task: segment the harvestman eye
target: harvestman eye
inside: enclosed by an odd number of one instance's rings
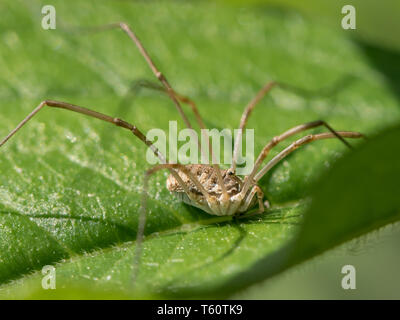
[[[137,275],[146,220],[146,204],[148,184],[150,176],[157,171],[167,169],[170,173],[167,182],[168,190],[186,203],[196,207],[212,215],[223,216],[233,216],[243,214],[258,203],[258,212],[262,214],[265,210],[263,199],[264,195],[257,182],[273,167],[281,160],[298,148],[313,141],[324,139],[337,138],[347,146],[351,147],[344,138],[359,138],[363,137],[362,133],[346,131],[337,131],[325,122],[321,120],[313,121],[293,127],[271,139],[261,151],[250,174],[243,177],[236,175],[236,166],[242,131],[246,126],[249,117],[260,100],[275,86],[280,85],[275,82],[267,82],[245,108],[240,121],[238,133],[236,139],[231,167],[223,171],[216,162],[213,156],[213,151],[208,139],[208,146],[201,146],[199,139],[197,139],[200,150],[204,147],[208,147],[213,159],[212,165],[198,164],[183,165],[176,163],[169,163],[167,157],[156,148],[136,126],[124,120],[107,115],[79,106],[64,102],[51,100],[44,100],[13,130],[0,142],[0,147],[4,145],[11,137],[44,107],[59,108],[71,111],[102,120],[131,131],[138,138],[149,147],[160,160],[161,164],[154,166],[145,172],[144,184],[134,260],[133,280]],[[154,74],[161,83],[163,89],[168,95],[188,128],[193,129],[189,120],[181,107],[181,103],[187,103],[190,107],[201,130],[206,128],[195,103],[190,99],[173,90],[166,78],[157,68],[142,44],[126,23],[116,23],[92,29],[98,31],[120,28],[126,33],[136,46]],[[317,127],[325,127],[328,132],[316,134],[309,134],[292,143],[263,166],[263,162],[267,157],[271,149],[284,140],[296,134]]]

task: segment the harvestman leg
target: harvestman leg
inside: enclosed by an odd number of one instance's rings
[[[106,29],[111,28],[121,28],[131,39],[136,45],[148,64],[152,71],[162,84],[177,108],[186,125],[189,129],[193,129],[189,120],[184,113],[182,108],[179,103],[178,98],[179,97],[176,93],[172,88],[164,75],[157,68],[147,52],[140,41],[134,33],[127,24],[122,22],[102,27]],[[218,183],[221,187],[224,198],[226,201],[229,197],[225,185],[224,185],[222,176],[219,165],[215,162],[213,166],[217,174]],[[200,115],[194,103],[193,102],[190,104],[196,116],[196,118],[203,130],[205,128],[204,123],[201,119]],[[209,142],[209,149],[213,148]],[[200,142],[198,142],[200,148],[202,149]],[[186,100],[190,101],[189,99]]]
[[[241,118],[240,123],[239,130],[236,137],[233,156],[233,159],[231,167],[235,172],[237,160],[240,142],[243,132],[243,131],[247,124],[248,119],[250,116],[253,110],[260,101],[273,87],[278,86],[285,88],[289,86],[284,84],[273,81],[269,81],[271,82],[266,83],[253,99],[249,103],[245,108]],[[322,125],[326,126],[332,133],[336,132],[328,124],[324,122]],[[341,139],[347,146],[351,148],[351,146],[343,139]],[[340,138],[336,133],[335,135],[340,139]]]
[[[211,203],[209,194],[194,175],[184,166],[179,164],[167,164],[165,156],[155,147],[151,141],[147,140],[144,134],[135,126],[121,119],[112,117],[86,108],[64,102],[49,100],[45,100],[40,103],[23,121],[18,124],[16,128],[9,133],[0,143],[0,147],[2,146],[18,131],[41,110],[46,106],[51,107],[59,108],[75,112],[96,118],[129,130],[149,147],[163,163],[147,171],[144,183],[144,195],[147,195],[147,185],[148,178],[152,173],[165,168],[169,169],[185,192],[190,198],[190,193],[188,188],[174,169],[180,169],[193,182],[207,200],[207,203]],[[139,253],[141,249],[140,245],[142,241],[144,228],[146,207],[145,202],[139,217],[139,230],[137,234],[137,246]],[[136,258],[137,254],[135,254],[135,262],[137,262],[138,258]],[[190,199],[194,201],[196,199]]]
[[[89,109],[75,105],[64,102],[57,101],[51,100],[44,100],[13,130],[0,142],[0,147],[6,143],[10,138],[41,110],[46,106],[64,109],[72,111],[89,116],[108,122],[118,126],[129,130],[142,141],[159,157],[161,161],[165,163],[166,159],[164,155],[153,145],[151,141],[147,140],[144,134],[135,126],[121,119],[112,117]]]
[[[243,196],[246,194],[249,188],[254,182],[254,178],[261,164],[268,155],[271,149],[279,143],[284,140],[293,135],[309,129],[321,126],[325,126],[332,134],[350,148],[352,148],[350,144],[339,134],[329,125],[325,121],[319,120],[297,126],[290,129],[278,136],[275,136],[263,149],[259,155],[257,159],[253,169],[250,175],[246,176],[244,184],[242,190]],[[357,133],[361,138],[361,134]]]
[[[0,143],[0,147],[4,145],[16,132],[20,129],[35,115],[46,106],[52,107],[59,108],[72,111],[89,116],[111,123],[118,126],[129,130],[149,147],[161,161],[162,163],[166,163],[167,161],[166,157],[155,147],[151,141],[147,140],[144,134],[135,126],[123,120],[118,118],[114,118],[104,114],[82,107],[64,102],[57,101],[51,100],[45,100],[40,103],[22,122],[18,124],[16,128],[9,133]],[[177,180],[181,187],[185,190],[186,186],[180,177],[178,173],[171,169],[171,173]]]
[[[165,169],[176,169],[180,170],[193,182],[203,195],[206,199],[208,204],[212,202],[209,194],[194,175],[184,165],[178,164],[160,164],[146,171],[144,177],[142,197],[141,204],[141,208],[139,216],[139,221],[136,244],[136,249],[134,257],[133,266],[132,282],[134,283],[136,279],[138,272],[139,263],[141,255],[142,246],[147,215],[147,195],[148,183],[150,176],[158,171]],[[191,199],[189,190],[187,186],[183,184],[183,188],[185,192],[192,201],[196,203],[196,199]]]
[[[245,202],[241,210],[243,212],[247,211],[252,203],[253,197],[256,196],[258,201],[259,207],[258,213],[263,213],[265,210],[263,200],[264,194],[260,187],[256,185],[255,187],[254,185],[249,194],[245,200]]]
[[[340,131],[335,133],[327,132],[329,133],[314,134],[316,135],[311,134],[297,140],[282,151],[266,164],[263,169],[258,172],[254,179],[254,184],[258,181],[274,166],[281,160],[289,154],[298,148],[310,142],[323,139],[336,138],[338,133],[341,137],[350,138],[359,138],[363,137],[363,134],[356,132]],[[248,209],[256,192],[255,188],[260,188],[257,186],[253,186],[253,188],[245,199],[244,211]],[[262,213],[265,209],[261,206],[263,195],[261,188],[257,194],[260,208],[259,213]],[[241,193],[244,198],[246,195],[247,191],[244,191],[244,186]]]
[[[203,121],[196,104],[193,100],[188,97],[181,94],[172,89],[172,92],[178,101],[182,103],[188,104],[192,110],[198,124],[202,129],[206,129],[206,127]],[[160,91],[166,94],[168,94],[164,87],[147,80],[138,80],[133,82],[130,88],[131,91],[138,90],[136,89],[142,87],[145,88]]]
[[[231,167],[236,173],[236,167],[238,155],[239,146],[240,144],[243,131],[251,114],[253,110],[260,101],[273,87],[277,85],[277,82],[271,81],[264,85],[264,86],[257,94],[249,103],[245,108],[241,118],[238,132],[235,141],[233,157]]]
[[[313,141],[324,139],[335,138],[337,136],[329,132],[329,133],[314,134],[309,135],[297,140],[282,151],[272,159],[258,172],[254,178],[256,182],[260,180],[266,173],[280,161],[292,152],[298,148]],[[350,138],[361,138],[364,136],[358,132],[339,131],[337,132],[341,137]]]
[[[188,104],[191,108],[194,114],[197,122],[200,128],[204,130],[205,131],[200,131],[203,133],[208,145],[208,150],[211,155],[212,160],[213,162],[211,163],[217,163],[213,152],[211,143],[210,142],[210,138],[208,134],[205,130],[206,130],[206,127],[204,123],[196,105],[195,102],[186,96],[180,94],[175,91],[173,91],[173,93],[180,102]],[[201,142],[200,144],[199,143],[201,149],[202,147]],[[202,152],[204,153],[203,149]]]
[[[177,100],[181,102],[189,105],[194,115],[195,115],[196,121],[201,129],[207,129],[203,121],[196,104],[193,100],[186,96],[180,94],[173,90],[172,92],[175,96]],[[168,94],[164,87],[158,85],[146,80],[141,80],[137,81],[134,81],[130,89],[130,90],[134,91],[139,87],[143,87],[148,89],[157,90],[162,92]],[[216,162],[213,154],[212,147],[210,143],[208,133],[204,132],[205,137],[208,144],[208,148],[214,162]],[[204,147],[199,142],[199,147]],[[204,154],[204,150],[201,150],[203,154]]]
[[[173,101],[177,109],[184,121],[186,125],[189,129],[193,129],[189,120],[185,114],[175,94],[175,92],[170,85],[166,78],[156,66],[152,60],[142,44],[138,38],[135,34],[126,23],[120,22],[121,23],[116,23],[98,27],[90,29],[97,31],[119,28],[123,30],[135,44],[142,55],[146,61],[148,65],[154,74],[164,87],[172,101]],[[221,186],[222,191],[224,200],[227,201],[229,198],[226,188],[224,184],[220,168],[217,163],[213,163],[213,166],[216,172],[219,185]],[[198,141],[199,146],[202,150],[199,140]]]
[[[209,198],[209,195],[204,188],[198,181],[184,166],[177,164],[166,164],[166,157],[153,145],[151,141],[147,140],[144,134],[135,126],[119,118],[114,118],[104,114],[79,106],[63,102],[51,100],[45,100],[40,103],[23,121],[18,124],[16,128],[9,133],[0,143],[0,147],[2,146],[20,129],[41,110],[46,106],[51,107],[59,108],[72,111],[99,119],[129,130],[137,137],[147,145],[164,164],[158,166],[161,168],[169,168],[171,172],[179,184],[188,195],[190,194],[188,188],[182,180],[178,173],[172,168],[178,168],[188,175],[191,180],[192,180],[207,199]],[[137,240],[139,244],[142,242],[143,232],[138,232],[137,236]],[[143,213],[139,217],[140,221],[143,221]],[[145,186],[144,191],[146,192],[147,188]],[[146,178],[144,183],[147,183]],[[144,229],[143,225],[142,229]]]

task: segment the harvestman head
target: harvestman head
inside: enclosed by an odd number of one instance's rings
[[[272,138],[261,151],[250,174],[243,177],[236,176],[236,166],[241,135],[253,110],[260,100],[278,83],[269,81],[256,95],[245,108],[240,121],[238,135],[235,143],[232,163],[230,169],[222,170],[216,162],[213,155],[211,144],[208,142],[208,147],[213,160],[211,165],[198,164],[184,165],[173,163],[169,163],[167,158],[146,137],[136,126],[118,118],[113,117],[79,106],[64,102],[51,100],[44,100],[13,130],[0,142],[0,147],[5,144],[8,140],[36,114],[45,107],[60,108],[89,116],[108,122],[125,129],[129,130],[152,150],[162,163],[153,167],[145,172],[144,184],[141,211],[139,216],[133,278],[135,279],[139,262],[146,218],[146,204],[148,181],[152,174],[163,169],[169,170],[170,174],[167,180],[167,188],[185,203],[197,207],[210,214],[221,216],[232,216],[244,213],[258,203],[259,213],[264,212],[268,202],[263,202],[264,195],[257,183],[270,169],[289,154],[299,147],[314,141],[323,139],[336,138],[349,147],[348,142],[343,138],[359,138],[364,135],[356,132],[342,131],[336,131],[325,122],[321,120],[305,123],[292,128]],[[96,31],[119,28],[123,30],[134,43],[174,104],[180,115],[188,128],[193,129],[189,120],[181,107],[181,103],[186,103],[190,106],[201,129],[205,129],[204,123],[194,102],[188,98],[179,94],[173,90],[166,78],[158,69],[137,37],[126,23],[116,23],[92,29]],[[267,157],[271,149],[284,140],[304,130],[324,126],[329,132],[317,134],[309,134],[292,143],[263,166],[263,162]],[[203,151],[200,141],[197,139],[199,147]]]

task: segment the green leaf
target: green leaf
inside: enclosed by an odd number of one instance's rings
[[[273,207],[266,215],[232,221],[231,217],[214,217],[179,202],[165,188],[166,172],[157,173],[150,181],[149,214],[139,276],[135,290],[130,286],[143,172],[151,166],[145,160],[146,147],[129,133],[96,120],[61,110],[46,109],[37,116],[1,149],[0,164],[0,294],[5,297],[61,298],[66,297],[175,297],[187,292],[194,296],[205,292],[222,295],[247,286],[365,231],[361,213],[365,208],[359,206],[359,214],[352,225],[342,219],[330,227],[342,230],[343,234],[329,233],[313,213],[314,208],[325,208],[327,199],[313,201],[300,234],[307,229],[307,237],[300,238],[298,255],[282,262],[280,255],[295,239],[311,187],[346,150],[337,140],[316,142],[294,153],[262,179],[261,185]],[[341,33],[308,21],[294,11],[239,9],[207,3],[152,3],[87,1],[78,8],[60,1],[53,1],[57,11],[57,30],[41,29],[41,7],[47,3],[39,1],[3,1],[0,5],[1,12],[7,12],[1,20],[0,81],[1,113],[0,136],[4,136],[42,100],[51,98],[84,106],[130,121],[143,131],[158,128],[168,131],[168,120],[178,120],[180,130],[185,127],[170,101],[159,93],[145,90],[133,97],[126,94],[132,81],[153,76],[134,46],[122,32],[112,31],[94,34],[68,32],[70,26],[85,26],[124,21],[132,26],[157,64],[177,91],[191,97],[198,105],[207,125],[212,128],[236,128],[244,107],[266,81],[275,79],[302,89],[289,91],[278,88],[262,101],[249,122],[249,127],[255,129],[255,154],[273,137],[294,125],[322,118],[336,129],[360,131],[370,134],[400,120],[398,101],[382,74],[371,65],[361,48]],[[57,293],[41,290],[41,267],[55,263],[57,275]],[[327,236],[318,248],[311,247],[314,231]],[[273,150],[271,157],[288,145],[292,139]],[[372,220],[377,223],[380,214],[386,214],[377,208]],[[262,270],[266,261],[278,268]],[[354,153],[354,157],[367,148],[366,144]],[[329,210],[318,209],[329,215]]]
[[[286,269],[311,258],[356,237],[360,236],[394,222],[400,220],[400,199],[397,195],[400,191],[400,163],[397,159],[400,150],[394,150],[393,146],[397,145],[400,138],[400,125],[388,130],[372,139],[360,148],[340,159],[330,171],[323,175],[315,186],[312,194],[313,199],[298,233],[286,246],[259,260],[247,270],[230,279],[229,290],[235,291],[270,277]],[[204,290],[188,293],[204,295],[214,292],[227,292],[222,285],[220,288],[201,288]],[[184,294],[188,294],[187,290]]]

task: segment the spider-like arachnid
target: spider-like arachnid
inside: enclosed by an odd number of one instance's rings
[[[146,172],[144,182],[144,201],[146,197],[148,180],[151,174],[162,169],[168,169],[170,174],[167,180],[167,188],[187,204],[197,207],[210,214],[221,216],[226,215],[233,216],[246,212],[258,202],[260,213],[264,212],[263,192],[257,183],[270,169],[289,154],[299,147],[316,140],[332,138],[337,138],[350,148],[350,146],[343,138],[359,138],[363,135],[357,132],[335,131],[325,122],[320,120],[298,125],[271,139],[262,150],[258,157],[250,174],[242,178],[236,175],[236,164],[238,156],[239,143],[242,132],[252,111],[265,94],[278,83],[270,82],[264,86],[245,108],[239,125],[238,138],[235,142],[232,164],[230,168],[222,171],[217,163],[209,165],[201,164],[184,165],[168,163],[168,159],[155,147],[137,127],[121,119],[112,117],[86,108],[64,102],[51,100],[44,100],[13,130],[0,142],[0,147],[6,143],[12,136],[36,114],[46,106],[65,109],[106,121],[129,130],[149,147],[160,160],[162,164],[157,165]],[[194,113],[200,128],[205,129],[204,123],[195,104],[189,99],[179,94],[172,89],[165,76],[160,72],[139,40],[126,23],[117,23],[101,27],[100,29],[108,29],[121,28],[135,44],[151,69],[176,107],[188,128],[192,129],[191,123],[185,114],[180,103],[188,103]],[[325,133],[307,135],[291,144],[272,159],[260,169],[263,162],[272,148],[285,139],[303,131],[320,126],[324,126],[330,131]],[[146,207],[144,202],[140,218],[137,236],[138,246],[142,240],[145,222]]]

